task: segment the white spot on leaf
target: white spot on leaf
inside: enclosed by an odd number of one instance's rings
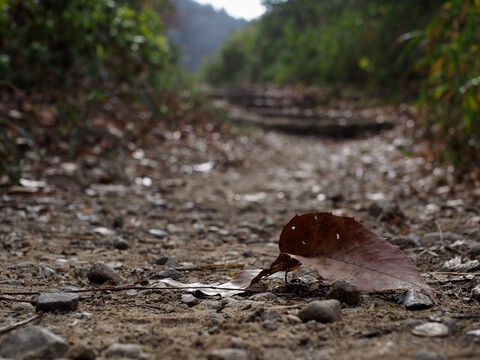
[[[340,237],[340,236],[337,232],[336,235],[337,241]]]

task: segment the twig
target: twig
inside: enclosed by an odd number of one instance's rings
[[[298,304],[294,305],[278,306],[267,307],[267,309],[271,310],[272,309],[279,309],[277,310],[286,309],[294,309],[303,306],[302,304]]]
[[[471,279],[468,279],[464,278],[462,279],[456,279],[440,280],[426,281],[427,284],[440,284],[453,283],[460,282],[471,281]]]
[[[461,276],[471,275],[474,276],[480,276],[480,272],[471,273],[459,272],[430,272],[426,274],[434,275],[432,274],[439,275],[444,275]]]
[[[239,288],[226,288],[218,286],[187,286],[189,285],[178,287],[174,286],[154,287],[137,286],[133,285],[134,286],[107,287],[94,288],[82,289],[74,289],[66,291],[59,291],[62,292],[75,293],[98,292],[107,292],[105,291],[117,292],[129,290],[136,290],[140,291],[149,290],[212,290],[231,291],[252,292],[258,292],[256,291]],[[4,292],[0,294],[1,295],[17,296],[22,295],[37,295],[41,292]],[[3,298],[3,300],[7,300],[16,301],[14,299]],[[52,290],[47,292],[53,292]]]
[[[41,311],[30,318],[27,319],[19,322],[2,327],[0,327],[0,334],[4,334],[15,329],[27,324],[41,317],[43,314]]]

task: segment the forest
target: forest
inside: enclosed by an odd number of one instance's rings
[[[263,18],[229,39],[215,59],[203,68],[203,79],[214,84],[251,83],[267,82],[310,85],[323,84],[333,87],[354,87],[371,94],[379,94],[392,100],[416,102],[421,110],[424,123],[427,127],[426,136],[432,138],[434,144],[439,146],[438,155],[443,158],[467,166],[475,164],[479,154],[480,114],[478,104],[480,100],[479,78],[478,45],[480,37],[479,22],[480,3],[476,1],[443,1],[439,0],[390,2],[369,0],[333,1],[293,0],[287,1],[266,0],[267,12]]]

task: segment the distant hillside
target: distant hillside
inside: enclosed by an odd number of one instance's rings
[[[169,39],[180,47],[183,51],[184,57],[183,61],[187,68],[193,72],[197,70],[206,56],[215,53],[232,32],[243,27],[247,24],[247,20],[233,18],[223,11],[217,11],[210,5],[201,5],[192,0],[174,0],[172,2],[176,9],[176,13],[170,21],[168,33]]]

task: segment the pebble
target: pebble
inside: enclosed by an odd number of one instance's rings
[[[115,231],[112,230],[108,228],[102,227],[98,227],[94,229],[93,228],[93,232],[100,235],[105,236],[110,236],[115,235]]]
[[[468,335],[475,337],[480,337],[480,329],[475,329],[477,330],[472,330],[467,332],[467,336]]]
[[[59,311],[60,312],[69,312],[74,311],[78,308],[79,300],[79,295],[75,293],[41,293],[37,300],[36,307],[36,311],[51,312]]]
[[[168,268],[156,274],[151,277],[153,279],[165,279],[169,278],[175,280],[182,278],[184,276],[183,273],[171,268]]]
[[[192,307],[198,304],[199,302],[199,300],[192,295],[190,294],[183,294],[181,297],[181,301],[186,304],[190,307]]]
[[[124,239],[120,237],[118,237],[113,240],[113,244],[114,248],[118,249],[119,250],[125,250],[129,248],[129,243]]]
[[[403,305],[407,310],[419,310],[431,308],[434,304],[429,296],[416,291],[410,290],[405,291],[405,292],[398,294],[393,297],[396,303]]]
[[[124,221],[123,217],[119,216],[118,216],[114,218],[112,222],[112,227],[116,229],[121,228],[124,226]]]
[[[68,260],[61,258],[55,260],[55,270],[61,272],[61,273],[65,273],[70,269],[70,265]]]
[[[327,293],[326,296],[327,299],[335,299],[349,306],[358,306],[361,301],[361,295],[360,291],[357,286],[351,284],[345,281],[336,281],[331,287]]]
[[[412,330],[412,334],[423,337],[444,337],[449,335],[449,328],[445,325],[441,323],[431,322],[427,323],[425,323],[417,326]]]
[[[103,356],[107,358],[115,358],[138,359],[142,359],[147,358],[143,352],[143,347],[138,344],[127,344],[113,343],[103,352]]]
[[[52,276],[56,274],[56,272],[53,268],[46,266],[41,266],[39,269],[39,277],[44,278]]]
[[[274,331],[278,329],[278,325],[275,323],[271,321],[266,321],[262,323],[262,327],[266,330],[269,331]]]
[[[265,293],[261,293],[255,294],[249,297],[248,299],[255,301],[262,301],[273,300],[277,298],[277,297],[274,293],[270,292],[263,292]]]
[[[20,359],[26,357],[30,359],[54,359],[63,357],[69,349],[69,344],[63,339],[44,328],[33,326],[29,326],[11,333],[0,342],[0,356],[13,359]]]
[[[160,229],[150,229],[149,232],[152,235],[158,238],[163,238],[167,237],[168,233],[164,230]]]
[[[101,263],[95,263],[90,269],[88,273],[88,278],[92,283],[99,284],[103,284],[108,281],[114,284],[120,284],[123,280],[117,271],[116,271],[105,264]]]
[[[35,312],[35,308],[31,303],[25,302],[18,302],[20,303],[16,303],[12,306],[12,310],[17,313],[33,313]]]
[[[227,349],[220,349],[211,351],[207,358],[210,360],[247,360],[248,356],[247,352],[245,350],[241,349],[229,348],[225,348]]]
[[[76,346],[72,346],[68,352],[67,357],[68,359],[77,360],[94,360],[97,358],[96,354],[94,350],[84,345],[74,345]]]
[[[155,261],[155,265],[164,265],[175,266],[177,265],[177,261],[175,258],[171,257],[161,257]]]
[[[317,300],[312,302],[308,304],[302,309],[298,312],[298,316],[303,322],[307,322],[313,320],[323,323],[330,323],[342,320],[341,319],[341,303],[337,300],[332,299],[328,300]]]
[[[287,315],[287,319],[290,324],[297,324],[302,323],[302,320],[297,316],[293,315],[289,314],[291,315]]]
[[[447,356],[434,352],[426,350],[422,350],[422,351],[417,352],[414,356],[413,360],[448,360]]]
[[[276,311],[273,310],[268,312],[262,311],[259,315],[260,319],[263,321],[269,321],[274,320],[281,319],[281,315]]]

